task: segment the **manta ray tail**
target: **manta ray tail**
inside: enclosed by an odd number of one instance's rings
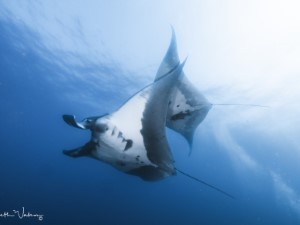
[[[210,184],[209,184],[206,182],[197,178],[186,173],[176,168],[176,171],[187,177],[192,179],[209,187],[225,195],[230,198],[235,199],[234,196],[233,196],[230,194],[222,190],[221,189],[214,186]]]

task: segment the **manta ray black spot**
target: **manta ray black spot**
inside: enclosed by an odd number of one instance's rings
[[[187,116],[190,116],[191,114],[192,113],[188,110],[185,112],[181,112],[172,116],[171,115],[171,120],[174,121],[178,120],[183,119]]]
[[[127,142],[124,150],[125,151],[132,147],[133,143],[134,142],[130,139],[126,139],[128,140],[124,140]]]
[[[124,137],[122,135],[122,132],[119,132],[118,134],[118,138]]]

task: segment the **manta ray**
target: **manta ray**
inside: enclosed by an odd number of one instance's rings
[[[174,165],[174,161],[172,153],[170,149],[166,135],[166,127],[176,131],[186,139],[191,153],[194,133],[199,124],[203,121],[213,105],[190,83],[183,71],[185,60],[181,63],[178,56],[175,33],[172,28],[172,35],[169,47],[159,67],[154,80],[151,84],[142,89],[130,98],[118,109],[114,112],[100,116],[84,118],[81,122],[76,121],[75,115],[63,115],[64,122],[72,126],[81,129],[89,129],[91,132],[91,139],[84,145],[78,148],[70,150],[63,150],[64,154],[74,158],[86,156],[96,159],[109,164],[121,171],[129,174],[137,176],[147,181],[153,181],[163,179],[170,176],[174,176],[178,172],[207,185],[227,195],[225,192],[177,169]]]

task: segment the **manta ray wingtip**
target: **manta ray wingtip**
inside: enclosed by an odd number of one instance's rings
[[[171,42],[175,42],[173,43],[176,44],[176,35],[174,27],[171,23],[170,25],[171,31],[172,33]]]
[[[193,139],[194,133],[192,132],[193,133],[188,133],[184,135],[184,139],[185,138],[187,142],[189,147],[189,151],[188,156],[191,156],[192,152],[193,144]]]

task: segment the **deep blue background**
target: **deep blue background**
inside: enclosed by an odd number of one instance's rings
[[[44,219],[41,223],[33,219],[0,218],[0,224],[112,224],[152,224],[183,224],[187,225],[212,224],[299,224],[299,218],[284,201],[280,204],[274,192],[273,184],[269,175],[264,173],[254,174],[235,170],[229,159],[213,136],[199,128],[196,138],[202,139],[193,147],[198,153],[187,156],[187,144],[175,133],[168,131],[169,141],[173,151],[177,167],[225,190],[235,196],[233,200],[181,175],[153,183],[145,182],[135,177],[124,174],[107,165],[88,158],[72,159],[62,154],[62,150],[77,147],[85,143],[89,138],[89,132],[71,128],[63,122],[61,115],[67,113],[75,113],[80,119],[86,116],[99,115],[115,109],[104,105],[99,112],[92,107],[72,101],[64,95],[69,90],[74,90],[78,93],[88,93],[92,100],[98,99],[101,104],[108,102],[116,107],[124,102],[129,96],[122,95],[118,90],[124,87],[118,82],[121,69],[102,65],[88,65],[81,67],[75,67],[70,70],[88,74],[99,69],[111,76],[116,76],[115,89],[111,93],[103,92],[99,84],[99,91],[90,91],[87,84],[75,79],[66,86],[54,81],[60,79],[60,74],[69,75],[61,67],[41,56],[41,54],[51,57],[51,52],[40,44],[39,36],[26,27],[3,19],[0,23],[0,173],[1,180],[0,191],[0,212],[20,209],[24,206],[28,211],[44,214]],[[240,139],[243,144],[256,149],[262,148],[241,135],[239,130],[232,129],[232,133],[240,134]],[[259,160],[263,165],[265,156],[257,150]],[[136,83],[136,91],[147,84]]]

